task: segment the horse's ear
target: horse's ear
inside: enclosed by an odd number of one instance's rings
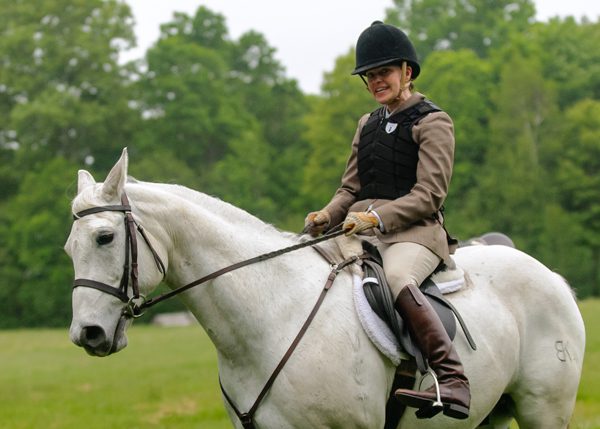
[[[120,158],[110,171],[102,187],[102,197],[108,201],[116,199],[119,199],[127,179],[128,159],[127,148],[124,148]]]
[[[88,171],[84,170],[79,170],[78,173],[78,183],[77,194],[79,194],[86,188],[95,184],[96,183],[93,177]]]

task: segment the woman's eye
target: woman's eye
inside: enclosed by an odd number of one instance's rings
[[[97,237],[96,241],[98,245],[104,245],[109,243],[112,242],[113,238],[114,238],[114,234],[110,233],[106,233],[108,234],[102,234]]]

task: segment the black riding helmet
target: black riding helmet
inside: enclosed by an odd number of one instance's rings
[[[412,80],[416,79],[420,72],[420,68],[414,46],[404,32],[394,26],[379,21],[375,21],[366,29],[360,34],[356,46],[356,65],[352,75],[362,75],[368,70],[385,65],[400,63],[405,60],[412,68]]]

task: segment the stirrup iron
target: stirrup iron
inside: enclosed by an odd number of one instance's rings
[[[418,419],[422,419],[431,418],[443,411],[443,404],[441,400],[441,394],[438,380],[436,375],[434,371],[430,368],[428,368],[427,372],[421,379],[419,385],[419,390],[423,390],[421,388],[423,381],[427,375],[431,376],[433,380],[436,393],[436,400],[429,405],[418,409],[415,414]]]

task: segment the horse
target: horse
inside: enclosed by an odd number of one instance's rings
[[[182,293],[180,297],[207,333],[216,350],[225,406],[234,427],[253,427],[242,423],[245,413],[262,393],[261,403],[253,409],[253,424],[261,428],[382,428],[385,423],[385,410],[396,366],[374,346],[360,324],[353,301],[352,284],[361,267],[354,263],[339,271],[308,328],[266,392],[259,392],[293,341],[321,293],[333,267],[311,245],[216,276]],[[72,290],[73,315],[69,339],[92,356],[107,356],[127,346],[127,329],[133,321],[131,306],[150,295],[162,280],[172,289],[189,284],[219,268],[278,249],[296,245],[307,237],[279,230],[225,201],[178,185],[153,183],[127,178],[128,157],[126,148],[103,182],[98,183],[85,169],[78,172],[77,194],[71,203],[75,219],[64,248],[74,264],[75,278],[83,279]],[[581,374],[585,343],[584,325],[573,292],[564,279],[527,254],[507,246],[483,245],[460,248],[452,258],[465,271],[466,286],[446,297],[461,314],[477,344],[477,351],[470,348],[462,331],[457,332],[454,342],[470,381],[472,398],[468,420],[450,419],[441,413],[430,419],[417,419],[414,412],[405,412],[397,427],[404,429],[460,428],[508,428],[514,418],[521,429],[566,428],[572,415]],[[327,241],[332,248],[353,247],[358,238],[341,236]]]

